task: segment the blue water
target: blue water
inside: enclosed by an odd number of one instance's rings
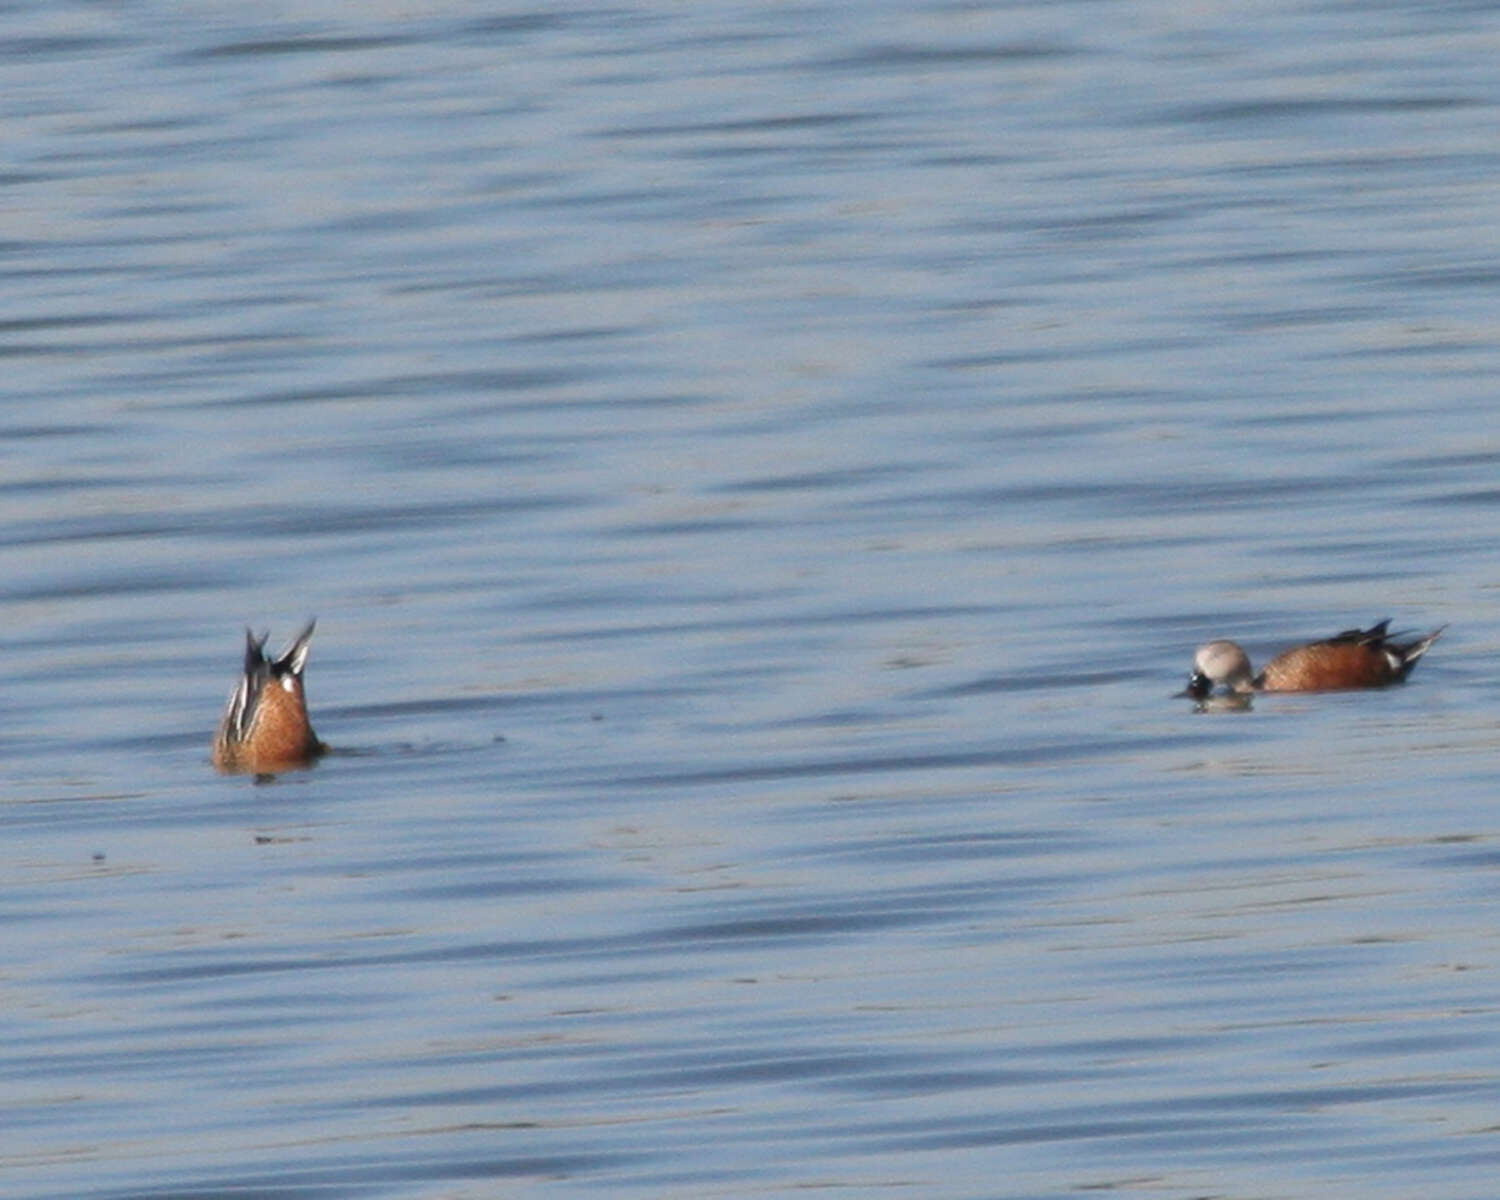
[[[0,1194],[42,1198],[902,1195],[928,1197],[1489,1197],[1500,1152],[1500,846],[1491,779],[1500,726],[1495,380],[1500,377],[1496,15],[1483,6],[862,3],[398,8],[331,2],[306,7],[16,5],[0,38],[3,193],[0,450]],[[1235,636],[1254,656],[1388,615],[1399,628],[1450,627],[1405,687],[1379,693],[1259,697],[1248,712],[1200,713],[1176,698],[1198,642]],[[267,783],[213,773],[207,747],[251,625],[278,645],[316,615],[307,689],[327,760]]]

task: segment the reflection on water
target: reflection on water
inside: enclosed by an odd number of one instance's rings
[[[1472,416],[1491,390],[1489,123],[1488,11],[1267,9],[1252,29],[1210,10],[965,5],[384,11],[328,3],[294,14],[19,8],[1,53],[11,151],[0,334],[12,403],[1,412],[4,774],[3,1190],[35,1197],[458,1195],[581,1187],[621,1196],[781,1195],[815,1186],[954,1197],[1077,1193],[1467,1195],[1492,1139],[1491,647],[1500,641],[1488,547],[1494,458]],[[1405,688],[1258,698],[1233,720],[1200,722],[1176,691],[1193,647],[1228,630],[1254,647],[1370,614],[1453,625]],[[328,758],[258,785],[212,772],[209,741],[249,625],[281,629],[320,614],[307,694]]]

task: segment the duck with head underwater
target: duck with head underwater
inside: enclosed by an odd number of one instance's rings
[[[231,696],[213,743],[212,760],[219,772],[269,774],[309,766],[328,749],[314,734],[307,712],[303,678],[310,641],[316,622],[312,620],[275,660],[267,657],[264,649],[268,633],[256,638],[248,628],[242,676]]]

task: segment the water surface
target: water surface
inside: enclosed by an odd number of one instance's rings
[[[0,413],[1,952],[0,1193],[32,1197],[456,1197],[556,1193],[638,1197],[863,1196],[1487,1196],[1500,1149],[1495,818],[1495,438],[1496,18],[1484,8],[1049,4],[370,8],[331,1],[293,11],[21,5],[0,47],[7,152],[0,327],[8,401]],[[1175,699],[1197,642],[1234,635],[1255,655],[1387,615],[1401,628],[1451,626],[1405,688],[1363,695],[1261,697],[1247,713],[1199,714]],[[266,784],[213,774],[206,750],[249,624],[280,642],[318,616],[307,684],[328,760]]]

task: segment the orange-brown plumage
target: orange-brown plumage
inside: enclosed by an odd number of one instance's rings
[[[303,680],[309,642],[316,623],[311,621],[278,658],[271,660],[264,655],[265,634],[258,639],[248,630],[242,677],[231,696],[213,743],[213,764],[220,772],[268,774],[308,766],[327,749],[314,734],[307,713]]]
[[[1380,649],[1368,642],[1325,641],[1290,649],[1270,661],[1259,675],[1259,688],[1265,691],[1298,691],[1352,689],[1384,686],[1403,676],[1404,672]]]

